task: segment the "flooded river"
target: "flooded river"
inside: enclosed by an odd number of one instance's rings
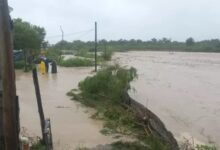
[[[190,53],[178,52],[174,53],[168,52],[152,52],[136,52],[116,53],[114,59],[117,62],[124,65],[135,67],[138,71],[139,77],[132,85],[137,90],[133,90],[129,93],[133,98],[149,108],[162,119],[168,129],[174,134],[177,139],[189,138],[202,143],[210,143],[214,142],[220,147],[220,54],[212,53]]]
[[[196,141],[203,143],[215,142],[220,147],[220,58],[220,54],[208,53],[188,53],[152,52],[136,52],[116,53],[113,60],[123,65],[132,66],[138,69],[139,78],[131,84],[136,90],[130,91],[130,95],[135,99],[150,109],[159,116],[166,126],[175,136],[179,140],[183,140],[184,137],[193,139]],[[96,121],[90,118],[92,110],[82,107],[79,103],[70,100],[66,94],[70,89],[77,88],[78,82],[84,79],[86,76],[91,75],[92,68],[62,68],[58,67],[58,74],[39,75],[39,81],[42,95],[43,105],[45,112],[45,117],[50,117],[52,124],[52,128],[55,148],[58,150],[67,150],[82,146],[94,147],[99,144],[107,144],[115,141],[110,137],[104,136],[99,132],[102,128],[102,122]],[[22,71],[16,71],[17,91],[20,101],[20,112],[21,126],[26,128],[28,133],[32,136],[39,136],[41,135],[39,118],[31,73],[25,73]]]
[[[114,140],[110,137],[105,136],[100,133],[103,124],[90,118],[91,112],[94,110],[89,110],[88,108],[84,108],[78,103],[69,99],[71,98],[65,95],[70,89],[77,88],[79,81],[83,80],[86,76],[90,75],[93,68],[58,68],[58,74],[39,75],[39,82],[41,90],[43,104],[45,115],[45,117],[50,117],[52,125],[52,129],[54,144],[55,149],[60,150],[72,150],[78,147],[86,146],[89,147],[93,147],[99,144],[108,144]],[[41,136],[40,124],[39,117],[35,95],[32,77],[31,73],[25,73],[22,71],[16,71],[17,91],[20,101],[20,113],[21,127],[25,127],[29,135],[33,137],[36,136]]]

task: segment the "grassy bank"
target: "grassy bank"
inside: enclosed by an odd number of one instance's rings
[[[60,66],[69,67],[84,67],[93,66],[94,64],[94,62],[93,61],[89,59],[77,58],[72,58],[65,60],[61,60],[59,64]]]
[[[170,146],[162,141],[159,137],[147,134],[142,124],[142,121],[138,119],[135,115],[133,111],[128,108],[124,107],[123,102],[123,96],[124,92],[131,88],[129,83],[137,77],[136,69],[132,68],[128,69],[120,67],[119,65],[105,67],[101,70],[93,77],[88,77],[83,81],[79,85],[80,93],[78,93],[74,90],[70,91],[67,95],[72,96],[73,100],[77,100],[87,106],[95,108],[98,112],[91,117],[96,119],[100,119],[104,121],[104,126],[101,132],[106,135],[111,134],[115,134],[128,135],[138,140],[132,143],[124,143],[122,142],[111,144],[115,147],[130,149],[134,150],[134,147],[142,147],[139,149],[165,150],[169,150]]]

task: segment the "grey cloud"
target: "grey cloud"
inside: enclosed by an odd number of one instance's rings
[[[219,28],[220,24],[220,10],[218,6],[220,6],[220,1],[216,0],[139,0],[45,0],[9,0],[9,4],[14,8],[12,15],[14,17],[19,17],[34,24],[37,24],[46,28],[48,37],[55,35],[60,34],[59,27],[61,24],[66,34],[76,32],[93,28],[94,24],[94,20],[98,22],[99,38],[113,39],[121,39],[119,38],[129,39],[133,38],[147,40],[154,37],[158,38],[167,37],[176,40],[182,41],[191,36],[198,40],[213,38],[220,38],[220,32]],[[79,38],[82,40],[93,40],[94,37],[92,32],[85,37],[77,37],[80,35],[74,35],[64,38],[71,41]],[[48,38],[49,41],[53,43],[61,39],[57,37],[55,38]]]

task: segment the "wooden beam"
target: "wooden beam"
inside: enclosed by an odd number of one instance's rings
[[[7,0],[0,0],[0,52],[1,70],[2,88],[3,92],[1,101],[3,117],[2,119],[3,139],[2,139],[4,147],[3,146],[4,150],[19,150],[19,126],[17,122],[18,117],[17,119],[18,112],[16,104],[17,104],[16,99],[15,75],[14,69],[13,58],[13,51],[11,33],[10,17],[9,15],[8,4]]]

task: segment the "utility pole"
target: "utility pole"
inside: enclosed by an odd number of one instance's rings
[[[107,56],[107,50],[106,45],[106,41],[104,41],[104,47],[105,59]]]
[[[0,89],[1,93],[0,98],[0,147],[1,150],[18,150],[20,149],[19,140],[19,131],[18,104],[16,96],[15,78],[15,74],[13,60],[13,50],[11,32],[10,18],[9,13],[8,4],[7,0],[0,0],[0,71]]]
[[[97,72],[97,22],[95,22],[95,72]]]
[[[61,48],[61,53],[63,51],[63,47],[64,43],[63,44],[64,38],[64,33],[61,25],[60,28],[62,35]],[[60,62],[61,58],[61,56],[59,59]]]
[[[62,42],[64,39],[64,33],[61,25],[60,28],[62,35]]]

